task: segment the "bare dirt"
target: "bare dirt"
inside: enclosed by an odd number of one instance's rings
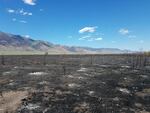
[[[10,113],[11,111],[11,113],[16,112],[17,108],[21,105],[22,101],[22,99],[26,98],[27,94],[27,92],[25,91],[11,91],[7,92],[3,92],[0,98],[0,113],[6,113],[6,112]]]

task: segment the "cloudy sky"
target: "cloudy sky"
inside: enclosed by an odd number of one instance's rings
[[[135,50],[150,50],[150,0],[0,0],[0,31],[17,34],[39,40],[43,40],[58,44],[80,46],[85,46],[97,48],[115,48]]]

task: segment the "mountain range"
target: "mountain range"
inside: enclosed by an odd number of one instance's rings
[[[115,48],[94,48],[86,47],[68,46],[55,44],[48,42],[40,40],[36,40],[19,35],[16,35],[8,33],[2,32],[0,30],[0,53],[3,54],[24,54],[22,53],[26,54],[35,53],[39,54],[47,52],[50,54],[119,54],[123,53],[132,52],[127,50],[122,50]]]

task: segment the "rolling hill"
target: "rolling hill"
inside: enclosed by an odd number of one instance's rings
[[[109,54],[113,53],[114,54],[125,53],[130,52],[126,50],[122,50],[114,48],[97,48],[83,47],[71,46],[67,46],[55,44],[48,42],[47,42],[40,40],[34,40],[30,38],[28,38],[18,35],[11,34],[3,32],[0,32],[0,53],[3,54],[39,54],[47,52],[50,54]]]

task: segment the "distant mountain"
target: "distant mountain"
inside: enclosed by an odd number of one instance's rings
[[[31,53],[49,52],[49,54],[69,54],[73,53],[84,54],[109,54],[113,53],[114,54],[123,53],[132,52],[127,50],[123,50],[112,48],[97,48],[81,47],[71,46],[73,47],[68,46],[58,45],[52,43],[39,40],[34,40],[30,38],[22,37],[24,36],[10,34],[8,33],[0,32],[0,52],[12,52],[10,53],[17,52],[29,52]]]

